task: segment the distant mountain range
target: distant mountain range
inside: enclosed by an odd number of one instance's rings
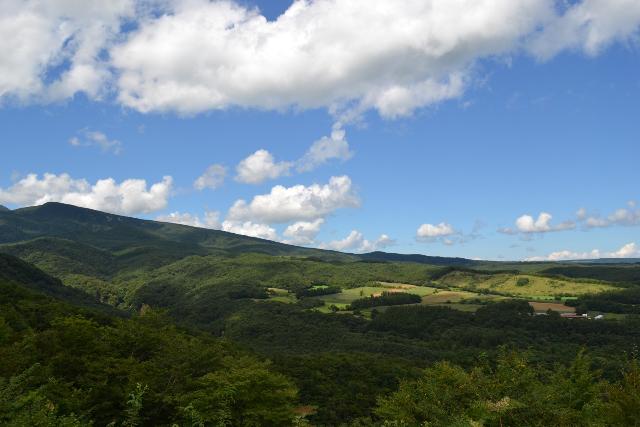
[[[565,263],[590,264],[633,264],[640,263],[640,258],[601,258],[599,259],[579,260],[575,260],[565,261]]]
[[[64,247],[69,250],[69,242],[73,242],[74,251],[93,253],[98,249],[109,251],[127,251],[132,262],[141,257],[148,260],[151,254],[155,254],[157,266],[192,255],[259,253],[271,255],[316,258],[326,261],[405,262],[435,265],[471,267],[486,263],[458,257],[443,257],[418,254],[400,254],[377,251],[363,254],[352,254],[297,246],[221,231],[127,217],[55,202],[50,202],[43,205],[12,210],[0,205],[0,245],[30,242],[29,245],[42,246],[44,242],[33,242],[37,239],[48,238],[47,245],[55,246],[58,252]],[[601,259],[563,261],[572,264],[629,264],[640,263],[640,258],[605,258]]]

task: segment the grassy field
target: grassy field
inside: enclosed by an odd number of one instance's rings
[[[537,302],[533,301],[529,303],[537,313],[543,313],[549,310],[556,311],[562,313],[574,313],[576,308],[568,306],[558,302]]]
[[[376,285],[348,288],[339,293],[310,297],[312,299],[324,301],[324,305],[314,309],[324,313],[332,312],[335,305],[343,314],[352,302],[358,299],[381,295],[384,292],[405,292],[422,296],[422,304],[433,306],[444,306],[463,311],[475,311],[485,303],[511,297],[519,298],[528,300],[536,312],[545,312],[549,309],[560,312],[574,312],[574,308],[564,305],[562,302],[586,293],[594,293],[617,289],[613,286],[597,282],[581,281],[542,277],[524,274],[479,274],[456,271],[445,276],[435,283],[438,287],[431,287],[392,282],[380,282]],[[269,300],[287,303],[294,303],[298,301],[295,295],[282,288],[268,288],[270,296]],[[363,315],[368,316],[371,310],[365,310]],[[376,308],[383,311],[385,307]]]
[[[346,309],[350,303],[358,299],[381,295],[384,292],[403,292],[415,294],[424,297],[433,294],[439,290],[433,287],[417,286],[408,284],[385,282],[380,282],[378,286],[367,286],[345,289],[340,293],[319,296],[310,298],[321,300],[325,302],[324,306],[317,308],[318,311],[325,312],[331,312],[330,307],[333,305],[342,310]]]
[[[565,279],[551,278],[522,274],[497,274],[493,275],[462,272],[454,272],[445,276],[438,281],[439,286],[447,286],[474,292],[486,292],[530,299],[553,300],[563,297],[573,297],[585,294],[616,290],[614,286],[597,282],[575,281]]]
[[[441,290],[437,292],[423,297],[422,302],[424,304],[434,304],[457,303],[466,299],[471,299],[480,297],[481,296],[477,293],[466,291],[455,291]]]
[[[269,296],[269,301],[274,301],[286,303],[296,303],[297,301],[295,294],[289,292],[288,290],[280,288],[267,288]]]

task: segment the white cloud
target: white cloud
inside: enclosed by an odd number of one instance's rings
[[[100,58],[103,49],[108,48],[117,38],[122,20],[134,16],[135,4],[133,0],[72,0],[50,1],[28,0],[3,0],[0,4],[0,51],[4,52],[0,57],[0,98],[10,96],[26,102],[35,98],[39,101],[54,101],[71,97],[80,91],[94,98],[98,97],[111,77],[107,62]],[[51,78],[51,72],[57,68],[62,70]]]
[[[562,16],[557,16],[546,24],[545,28],[533,38],[530,48],[533,53],[543,59],[549,58],[566,49],[582,50],[590,55],[595,55],[608,45],[616,41],[627,41],[639,35],[640,25],[640,3],[636,0],[584,0],[569,7]]]
[[[308,172],[333,159],[348,160],[354,155],[350,150],[345,131],[339,122],[334,125],[330,136],[322,138],[314,142],[304,155],[298,160],[294,162],[276,162],[272,154],[264,149],[260,149],[240,162],[236,168],[237,174],[236,181],[251,184],[258,184],[270,179],[275,179],[284,175],[289,175],[290,171],[294,165],[298,172]]]
[[[39,205],[49,202],[60,202],[113,213],[129,215],[133,214],[154,212],[166,208],[172,187],[172,180],[171,176],[165,176],[162,181],[152,185],[147,189],[147,181],[140,179],[130,179],[123,181],[119,184],[112,178],[102,179],[91,185],[87,180],[71,178],[67,173],[58,175],[47,173],[40,179],[37,174],[30,174],[6,189],[0,188],[0,203],[22,206]]]
[[[348,251],[361,253],[366,252],[370,252],[380,250],[392,245],[396,242],[384,233],[379,238],[374,241],[370,241],[364,238],[363,234],[356,230],[352,230],[348,236],[341,240],[337,240],[325,243],[319,245],[319,248],[340,251]]]
[[[602,252],[597,249],[595,249],[589,252],[576,252],[565,250],[554,252],[546,256],[540,256],[527,258],[525,261],[551,261],[574,260],[583,260],[605,258],[633,258],[640,257],[640,247],[634,242],[623,245],[619,250],[611,252]]]
[[[596,215],[587,216],[585,211],[584,225],[588,228],[600,228],[614,226],[636,226],[640,225],[640,208],[636,207],[635,202],[629,202],[627,208],[621,208],[617,210],[605,217],[601,217]]]
[[[219,218],[220,214],[216,211],[206,211],[203,220],[199,216],[188,213],[173,212],[167,215],[156,217],[156,221],[185,225],[201,228],[220,229],[221,225]]]
[[[249,221],[242,222],[225,220],[222,224],[222,229],[228,232],[275,241],[280,240],[275,229],[265,224],[256,223]]]
[[[560,231],[575,229],[575,222],[571,221],[565,221],[559,224],[550,224],[553,216],[546,212],[541,212],[536,219],[528,214],[523,215],[518,218],[515,223],[516,225],[516,229],[506,228],[500,229],[499,231],[506,234],[515,234],[519,232],[525,234],[542,233]]]
[[[334,126],[330,137],[324,137],[314,142],[313,144],[301,159],[297,163],[297,170],[300,172],[306,172],[314,169],[330,160],[334,159],[347,160],[351,158],[353,154],[350,150],[348,142],[345,137],[345,132],[338,123]]]
[[[172,13],[144,22],[124,43],[112,49],[113,63],[119,73],[119,99],[123,104],[142,111],[173,111],[192,113],[231,106],[279,109],[294,106],[301,108],[336,107],[355,101],[358,109],[376,108],[385,118],[409,114],[416,108],[460,96],[469,67],[479,58],[496,56],[518,49],[521,41],[553,14],[553,0],[442,0],[438,1],[408,0],[390,2],[386,0],[297,1],[275,21],[268,21],[255,10],[227,1],[192,0],[176,2]]]
[[[581,208],[576,211],[576,218],[580,221],[585,220],[587,216],[587,212],[585,208]]]
[[[313,244],[321,227],[324,222],[324,218],[319,218],[311,222],[305,221],[298,221],[288,226],[282,234],[288,239],[283,240],[284,243],[296,245],[309,245]]]
[[[359,112],[374,108],[383,116],[391,118],[411,114],[415,109],[462,95],[468,82],[473,79],[473,65],[479,60],[530,51],[539,58],[547,58],[567,49],[580,49],[594,55],[612,42],[633,40],[638,34],[640,6],[636,0],[586,0],[568,3],[563,13],[558,0],[334,0],[294,1],[285,13],[270,22],[256,10],[230,0],[57,0],[3,0],[0,4],[0,51],[12,53],[0,56],[0,97],[39,102],[62,100],[82,91],[94,99],[113,92],[122,104],[140,111],[170,111],[194,113],[234,106],[265,109],[308,108],[327,107],[339,117],[348,110]],[[128,20],[135,23],[125,31],[121,25]]]
[[[122,143],[117,140],[108,138],[105,133],[98,131],[93,131],[88,129],[84,129],[79,131],[77,136],[72,137],[69,141],[69,144],[75,147],[88,147],[97,146],[104,152],[111,152],[117,155],[121,153],[122,149]]]
[[[270,224],[277,223],[285,223],[295,221],[309,221],[324,217],[338,209],[359,206],[359,200],[352,187],[351,179],[347,176],[331,177],[329,183],[324,185],[314,184],[309,186],[297,185],[290,187],[285,187],[280,185],[273,187],[269,194],[257,195],[248,203],[244,200],[237,200],[229,210],[227,218],[232,221],[251,221]]]
[[[589,252],[574,252],[567,250],[553,252],[546,256],[538,256],[526,258],[525,261],[554,261],[571,260],[575,260],[596,259],[601,258],[601,254],[599,250],[595,249]]]
[[[640,249],[634,241],[630,243],[626,244],[618,250],[609,254],[609,257],[616,258],[625,258],[640,257]]]
[[[203,174],[194,181],[194,187],[198,190],[211,189],[215,189],[222,185],[226,176],[227,170],[223,165],[218,164],[214,164],[209,166]]]
[[[254,184],[258,184],[266,180],[278,178],[283,175],[287,175],[292,165],[290,162],[275,162],[271,153],[264,149],[260,149],[248,157],[244,159],[237,165],[236,169],[237,173],[236,180],[243,183]]]
[[[426,223],[421,225],[417,230],[417,238],[422,239],[432,239],[434,238],[450,236],[456,233],[454,229],[450,224],[443,222],[436,225]]]

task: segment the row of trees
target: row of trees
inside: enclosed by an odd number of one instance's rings
[[[343,292],[341,287],[337,286],[331,286],[326,285],[322,286],[316,286],[300,289],[295,292],[297,298],[302,298],[311,297],[334,294]]]
[[[383,292],[378,296],[372,296],[355,300],[350,305],[349,310],[358,310],[366,308],[385,306],[389,306],[411,304],[416,304],[421,302],[421,298],[419,295],[401,292]]]

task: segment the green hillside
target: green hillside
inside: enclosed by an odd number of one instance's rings
[[[1,286],[18,287],[31,290],[53,298],[71,303],[79,307],[89,308],[112,314],[118,314],[117,310],[110,306],[101,304],[94,298],[86,293],[66,286],[58,279],[47,274],[30,264],[12,256],[0,253],[0,282]]]
[[[181,295],[198,296],[204,289],[220,285],[237,286],[281,287],[294,290],[314,284],[333,284],[346,287],[358,286],[370,281],[390,281],[397,280],[413,283],[425,282],[435,267],[427,264],[362,260],[359,256],[330,251],[298,247],[219,231],[124,217],[58,203],[49,203],[39,206],[0,213],[0,253],[7,253],[29,262],[73,287],[81,289],[102,301],[125,308],[144,303],[169,303],[166,297],[177,292]],[[446,258],[438,258],[439,263],[445,262]]]
[[[200,255],[223,252],[229,254],[251,252],[284,255],[319,256],[329,259],[349,259],[349,256],[335,252],[303,248],[265,240],[225,232],[126,217],[59,203],[47,203],[43,205],[9,211],[0,212],[0,243],[13,243],[27,241],[42,237],[53,237],[71,240],[132,258],[139,257],[151,257],[155,254],[166,259],[177,258],[189,255]]]
[[[462,259],[376,253],[363,256],[303,248],[222,232],[134,219],[58,204],[0,213],[0,358],[0,424],[15,425],[161,425],[351,425],[370,426],[412,424],[415,420],[393,409],[398,399],[417,405],[426,385],[423,375],[440,372],[439,361],[448,361],[460,378],[477,374],[483,391],[473,391],[481,399],[501,399],[504,393],[527,405],[511,412],[508,425],[520,425],[532,416],[549,421],[549,407],[556,416],[606,418],[609,409],[589,414],[590,405],[605,405],[595,396],[571,407],[551,385],[574,380],[569,369],[580,349],[586,348],[600,371],[587,370],[589,391],[621,386],[619,373],[640,341],[633,267],[590,266],[541,263],[476,263]],[[622,320],[590,321],[566,320],[557,315],[533,316],[529,298],[557,294],[574,293],[577,309],[610,307]],[[539,379],[512,389],[498,379],[492,382],[494,366],[503,366],[508,353],[517,358],[520,372],[540,372]],[[481,401],[469,400],[466,414],[474,421]],[[537,395],[549,400],[536,410]],[[467,402],[454,394],[441,411],[454,401]],[[411,298],[388,296],[399,293],[413,294]],[[449,425],[449,418],[433,425]]]
[[[230,343],[201,332],[192,333],[176,327],[169,319],[150,310],[130,318],[83,304],[74,291],[30,265],[5,255],[0,255],[0,385],[0,424],[4,426],[76,427],[94,425],[136,426],[141,425],[292,425],[296,420],[297,390],[290,380],[274,370],[269,363]]]

